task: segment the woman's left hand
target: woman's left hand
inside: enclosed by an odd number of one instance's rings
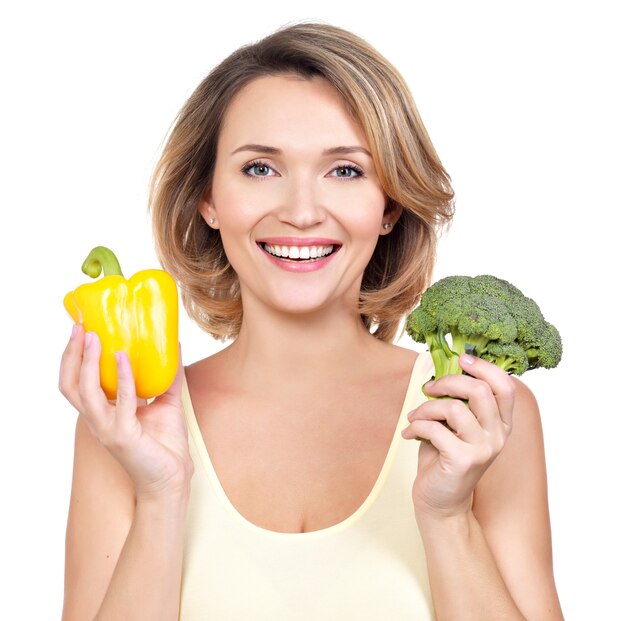
[[[451,398],[429,400],[408,414],[410,425],[401,432],[405,439],[423,438],[431,442],[421,442],[417,477],[413,487],[413,499],[416,516],[449,517],[471,511],[473,491],[480,478],[503,448],[512,428],[512,416],[515,397],[515,382],[505,371],[493,364],[475,357],[462,355],[460,359],[461,368],[470,375],[451,375],[443,377],[425,387],[425,392],[430,396]],[[447,422],[449,430],[443,423]]]

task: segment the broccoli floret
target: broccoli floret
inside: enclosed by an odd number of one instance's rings
[[[517,342],[507,343],[491,342],[486,349],[485,353],[480,357],[499,366],[511,374],[522,375],[529,367],[529,363],[527,355],[524,349]]]
[[[415,341],[427,344],[435,365],[435,379],[444,375],[463,373],[457,361],[462,353],[467,352],[496,364],[511,374],[521,375],[527,370],[541,367],[553,368],[559,363],[562,353],[562,343],[557,329],[545,320],[537,304],[509,282],[490,275],[483,275],[475,277],[452,276],[441,279],[424,292],[420,305],[407,318],[406,331]]]
[[[557,366],[560,361],[562,353],[562,343],[560,335],[557,329],[550,323],[546,322],[544,328],[541,332],[540,336],[533,344],[529,344],[528,348],[526,352],[528,357],[529,365],[529,369],[540,368],[553,368]]]

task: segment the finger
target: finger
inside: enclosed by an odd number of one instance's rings
[[[473,361],[467,362],[465,353],[460,359],[461,366],[469,375],[451,375],[445,376],[426,386],[424,390],[430,396],[436,397],[449,396],[454,398],[467,400],[470,409],[476,416],[483,427],[491,429],[496,425],[504,423],[511,425],[514,394],[508,391],[512,388],[514,392],[513,380],[504,370],[489,362],[470,356],[466,356]]]
[[[93,418],[97,418],[100,423],[104,422],[104,417],[110,406],[107,401],[106,396],[100,385],[100,370],[99,365],[101,353],[101,348],[100,341],[97,334],[93,332],[85,332],[84,345],[82,357],[82,363],[79,374],[79,381],[78,388],[82,404],[84,408],[84,412]]]
[[[72,333],[68,343],[62,355],[61,360],[59,374],[59,390],[76,409],[80,410],[81,403],[78,392],[78,388],[80,369],[82,362],[82,355],[84,344],[84,329],[82,325],[78,324],[74,324],[72,328]]]
[[[476,443],[481,442],[484,438],[484,431],[475,415],[470,410],[465,403],[457,399],[443,399],[431,400],[423,404],[407,416],[410,423],[416,420],[428,420],[433,421],[446,422],[451,430],[463,441],[469,443]]]
[[[123,424],[134,423],[137,407],[137,400],[135,383],[131,364],[127,353],[123,351],[117,351],[115,354],[117,372],[116,418]]]
[[[430,397],[436,397],[435,402],[442,400],[448,397],[452,400],[464,400],[467,404],[466,408],[477,421],[482,429],[492,432],[503,425],[503,423],[497,402],[491,388],[487,383],[472,377],[457,374],[443,377],[427,387],[425,391]]]
[[[513,378],[501,368],[494,364],[476,357],[464,354],[460,359],[461,366],[465,372],[488,383],[496,400],[502,421],[510,427],[512,423],[514,400],[515,402],[515,386]]]
[[[437,421],[429,420],[415,420],[406,428],[402,430],[401,434],[404,439],[412,439],[427,440],[443,455],[452,455],[464,444],[462,440],[456,436],[453,432]]]

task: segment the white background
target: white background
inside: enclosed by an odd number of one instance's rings
[[[548,467],[556,579],[567,620],[624,618],[623,589],[624,501],[623,297],[617,298],[623,282],[624,142],[624,30],[614,2],[413,2],[410,17],[399,0],[388,0],[371,7],[362,2],[317,1],[302,9],[288,1],[94,3],[59,0],[50,3],[24,1],[1,18],[1,182],[2,348],[1,523],[3,584],[1,619],[56,619],[61,612],[65,521],[70,489],[75,413],[57,391],[58,360],[72,329],[61,303],[64,293],[84,281],[79,264],[93,246],[103,244],[116,250],[126,274],[156,265],[146,207],[148,180],[163,138],[178,109],[209,69],[235,49],[297,19],[316,18],[350,29],[372,43],[403,73],[457,193],[457,220],[441,245],[436,275],[492,273],[511,281],[540,303],[546,317],[561,329],[565,350],[563,362],[555,371],[536,370],[523,378],[536,394],[542,410]],[[207,355],[218,345],[182,316],[181,340],[186,363]]]

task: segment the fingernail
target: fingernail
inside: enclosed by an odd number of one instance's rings
[[[460,361],[466,364],[470,365],[474,363],[475,361],[475,357],[465,353],[460,356]]]
[[[91,332],[86,332],[85,337],[85,349],[89,348],[93,341],[93,333]]]
[[[414,414],[415,410],[411,410],[407,415],[407,419],[412,422],[412,417]]]
[[[435,382],[436,381],[432,380],[423,385],[422,390],[422,391],[425,395],[433,386]]]
[[[77,323],[74,323],[72,328],[71,339],[74,339],[76,336],[78,332],[78,327],[79,327]]]

